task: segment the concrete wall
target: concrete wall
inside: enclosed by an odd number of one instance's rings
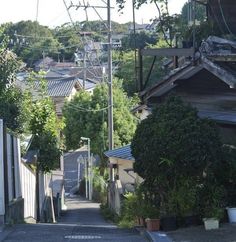
[[[115,213],[120,214],[121,208],[121,196],[123,192],[122,186],[120,181],[118,180],[117,180],[113,182],[109,182],[108,187],[108,202],[110,209],[112,209]]]
[[[8,211],[6,219],[6,221],[9,225],[10,224],[22,223],[24,220],[24,199],[22,198],[17,198],[19,199],[15,199],[9,203],[8,207]]]

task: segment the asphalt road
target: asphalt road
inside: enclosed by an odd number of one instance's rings
[[[103,242],[101,241],[124,242],[142,242],[147,241],[145,237],[139,234],[139,232],[134,229],[121,229],[112,224],[105,221],[100,214],[99,208],[99,204],[90,202],[81,198],[76,197],[72,198],[67,198],[66,204],[69,210],[63,213],[57,224],[25,224],[13,226],[10,230],[6,238],[1,241],[12,242],[18,241],[21,242],[36,242],[40,241],[44,242],[79,241],[93,242],[96,241]]]

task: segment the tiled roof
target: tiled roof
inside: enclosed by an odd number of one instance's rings
[[[76,76],[81,79],[85,78],[84,77],[84,72],[83,68],[79,67],[51,67],[46,74],[46,79],[51,79],[62,78],[72,76]],[[87,67],[86,72],[86,78],[94,82],[98,82],[100,83],[103,79],[103,71],[102,67],[98,66],[93,66],[95,67]]]
[[[204,118],[209,118],[216,121],[216,122],[221,123],[233,124],[234,126],[236,123],[236,112],[231,111],[230,113],[221,111],[220,111],[202,110],[198,112],[199,117]]]
[[[54,97],[59,96],[63,97],[67,97],[71,95],[72,91],[76,84],[79,80],[77,78],[73,77],[68,77],[70,78],[66,78],[57,80],[48,80],[48,95]]]
[[[110,157],[117,158],[127,160],[135,161],[133,160],[135,160],[131,153],[131,149],[130,145],[125,145],[127,146],[124,146],[120,148],[115,149],[107,151],[104,153],[107,157],[112,158]]]

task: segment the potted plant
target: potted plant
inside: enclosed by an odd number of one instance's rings
[[[236,179],[235,181],[236,173],[236,150],[233,146],[225,145],[223,146],[224,158],[224,162],[222,162],[216,171],[216,174],[217,178],[223,186],[225,190],[225,200],[226,208],[228,215],[229,222],[232,223],[236,222]]]
[[[161,224],[162,230],[166,231],[170,231],[178,229],[177,228],[177,219],[176,214],[177,209],[176,204],[177,206],[176,199],[176,194],[174,190],[166,192],[166,196],[165,200],[162,201],[161,212]]]
[[[203,218],[204,225],[206,230],[218,229],[219,227],[219,222],[220,220],[223,216],[223,210],[222,208],[214,207],[216,208],[212,208],[207,211],[209,212],[206,212],[205,217],[206,218]]]
[[[145,218],[146,226],[148,231],[159,231],[160,229],[160,214],[159,209],[155,207],[155,206],[150,203],[147,203],[145,206],[145,214],[146,220]]]
[[[227,202],[228,206],[226,208],[228,216],[229,222],[232,223],[236,223],[236,191],[235,193],[236,186],[234,189],[230,190],[227,191]]]
[[[202,205],[202,210],[203,220],[205,227],[206,230],[217,229],[219,228],[219,220],[223,217],[224,211],[222,207],[223,196],[224,194],[224,189],[218,185],[216,184],[213,185],[209,183],[208,184],[204,184],[200,196],[202,202],[201,207]]]
[[[178,223],[179,221],[181,226],[187,226],[198,225],[200,220],[197,211],[197,186],[196,181],[188,177],[184,177],[179,181],[178,185],[175,190],[176,190],[176,195],[175,195],[177,207],[178,208],[177,213],[178,211]]]

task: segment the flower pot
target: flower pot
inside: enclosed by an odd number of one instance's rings
[[[161,226],[162,230],[166,231],[170,231],[178,229],[177,228],[177,221],[175,216],[170,216],[168,217],[163,217],[161,220]]]
[[[139,226],[145,227],[145,219],[141,217],[140,218],[139,216],[138,221]]]
[[[228,218],[229,218],[229,222],[232,223],[236,222],[236,208],[234,207],[232,208],[227,208]]]
[[[215,218],[205,218],[203,219],[204,223],[205,229],[208,230],[218,229],[219,227],[219,220]]]
[[[144,221],[146,221],[146,226],[148,231],[159,231],[160,229],[160,219],[152,219],[148,218]]]

